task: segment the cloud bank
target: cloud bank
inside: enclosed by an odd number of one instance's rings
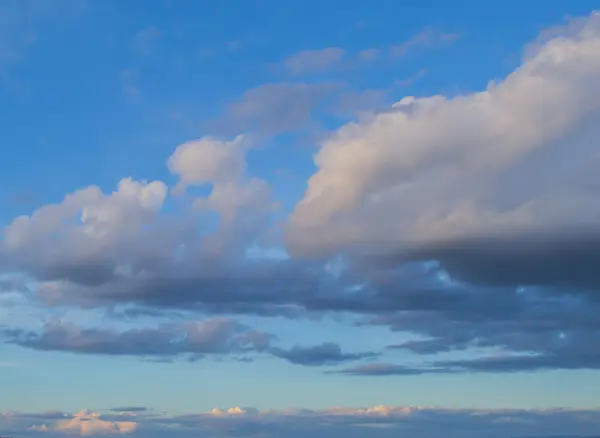
[[[538,437],[591,438],[600,424],[600,416],[597,410],[547,410],[543,411],[505,410],[451,410],[428,407],[382,406],[363,408],[336,408],[320,410],[295,409],[291,410],[263,411],[252,408],[237,407],[226,409],[216,408],[209,412],[174,416],[150,414],[106,415],[85,410],[73,415],[58,413],[36,414],[21,414],[17,413],[0,415],[0,427],[21,436],[32,437],[103,436],[157,437],[166,434],[177,437],[208,436],[215,437],[260,436],[265,438],[286,436],[347,437],[360,438],[372,436],[390,437],[406,435],[436,438],[446,436],[450,433],[457,438],[474,438],[483,435],[491,438],[511,436],[518,437]]]

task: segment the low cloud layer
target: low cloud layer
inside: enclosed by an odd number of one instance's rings
[[[396,437],[400,435],[419,436],[435,438],[451,435],[457,438],[475,438],[483,435],[490,438],[519,437],[547,438],[560,436],[566,438],[592,438],[600,425],[600,413],[595,410],[449,410],[433,408],[398,406],[376,406],[368,408],[337,408],[322,410],[295,410],[261,411],[251,408],[236,407],[228,409],[215,409],[210,412],[173,416],[146,414],[122,416],[104,415],[88,411],[82,411],[74,415],[55,413],[51,416],[40,414],[0,414],[0,429],[9,431],[17,436],[33,437],[106,436],[156,437],[166,435],[185,438],[205,435],[217,438],[225,438],[241,436],[260,436],[266,438],[288,436],[293,438],[305,436],[359,438],[371,437],[376,430],[378,437]]]

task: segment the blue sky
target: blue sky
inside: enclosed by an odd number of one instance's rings
[[[4,226],[0,243],[0,411],[74,413],[85,407],[102,412],[121,406],[141,406],[171,415],[211,411],[213,407],[250,406],[260,410],[298,408],[321,411],[338,406],[434,406],[458,416],[462,409],[542,409],[560,407],[589,410],[599,431],[600,332],[594,320],[600,281],[593,268],[599,257],[597,156],[600,70],[600,21],[593,1],[528,3],[518,2],[279,1],[105,0],[0,0],[0,176],[0,223]],[[24,414],[14,430],[0,420],[0,431],[38,435],[45,431],[18,429],[32,419]],[[165,425],[150,416],[140,436],[150,436]],[[99,431],[120,419],[92,420]],[[340,274],[328,268],[337,259],[345,260]],[[47,433],[58,436],[65,430],[59,423]],[[523,435],[543,435],[543,429],[523,430]],[[261,260],[247,256],[251,247]]]

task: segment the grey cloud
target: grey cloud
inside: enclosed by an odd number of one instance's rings
[[[58,320],[49,320],[41,332],[4,328],[2,332],[6,342],[35,350],[68,352],[72,353],[123,356],[137,356],[154,361],[164,362],[183,357],[190,361],[197,361],[208,356],[231,355],[249,353],[266,353],[298,365],[309,366],[329,365],[375,357],[375,353],[344,353],[338,344],[325,342],[319,345],[306,347],[295,346],[288,350],[274,346],[272,342],[278,338],[274,335],[251,329],[230,319],[224,318],[214,318],[205,321],[166,325],[157,328],[117,331],[83,328]],[[123,407],[111,409],[116,412],[140,412],[146,409],[138,407]],[[238,360],[249,361],[253,357],[239,357]]]
[[[191,312],[231,313],[304,317],[316,312],[349,312],[365,316],[360,324],[386,326],[395,331],[416,334],[422,338],[391,347],[425,355],[460,350],[483,349],[500,349],[504,351],[548,355],[569,355],[571,362],[559,361],[548,362],[547,367],[598,367],[592,348],[600,339],[600,324],[596,316],[600,303],[593,295],[573,290],[556,290],[552,288],[527,288],[476,286],[447,279],[444,270],[433,264],[414,263],[405,267],[362,271],[351,267],[335,276],[326,273],[320,264],[280,261],[237,266],[235,270],[215,269],[203,276],[176,278],[150,277],[145,280],[133,279],[114,282],[101,287],[88,287],[65,285],[52,296],[59,303],[80,303],[96,306],[135,303],[142,306],[139,311],[152,317],[179,309]],[[292,362],[306,362],[341,358],[331,345],[320,349],[279,350],[276,354]],[[127,307],[127,311],[135,311],[136,307]],[[524,369],[532,368],[524,362]]]
[[[57,320],[48,321],[41,332],[7,329],[2,332],[8,343],[19,345],[26,348],[48,351],[60,351],[84,354],[96,354],[122,356],[126,355],[169,358],[184,355],[195,357],[206,355],[215,355],[249,351],[263,351],[268,345],[271,336],[263,333],[251,331],[246,327],[230,319],[222,318],[215,318],[197,323],[187,323],[176,326],[163,326],[157,329],[132,329],[121,332],[97,329],[87,329]]]
[[[378,354],[369,352],[363,353],[344,353],[339,345],[331,342],[325,342],[319,345],[309,347],[297,345],[288,350],[277,348],[271,350],[273,354],[294,364],[306,366],[318,366],[336,364],[368,358],[376,357]]]
[[[147,407],[139,406],[123,406],[121,407],[117,407],[109,409],[114,412],[145,412],[149,410]]]
[[[11,275],[11,276],[0,277],[0,293],[6,293],[15,292],[26,293],[30,291],[27,286],[26,282],[22,277],[18,276]]]
[[[424,368],[415,368],[407,367],[402,365],[385,363],[373,363],[371,364],[366,364],[348,368],[333,372],[336,374],[344,374],[360,376],[409,376],[425,374],[440,370],[432,370]]]
[[[525,232],[480,238],[476,237],[457,239],[413,249],[399,256],[374,257],[370,262],[390,266],[401,264],[410,260],[438,260],[453,278],[471,283],[512,287],[527,286],[586,289],[597,289],[600,285],[600,271],[596,268],[600,262],[600,231],[595,227],[583,227],[576,229]]]

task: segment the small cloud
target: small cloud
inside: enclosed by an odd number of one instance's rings
[[[114,412],[123,413],[133,413],[144,412],[148,411],[148,407],[138,406],[124,406],[120,407],[117,407],[109,409]]]
[[[123,91],[127,97],[132,98],[138,97],[142,93],[137,85],[137,80],[139,76],[138,71],[133,68],[129,68],[121,71],[120,74]]]
[[[372,352],[360,353],[344,353],[338,344],[330,342],[325,342],[319,345],[306,347],[296,345],[289,350],[285,350],[278,348],[271,349],[273,355],[286,360],[291,363],[306,366],[320,366],[346,362],[374,357],[378,354]]]
[[[283,65],[287,72],[293,75],[312,74],[325,72],[329,70],[339,63],[347,53],[344,49],[337,47],[329,47],[324,49],[314,50],[305,50],[290,56],[283,61]]]
[[[452,44],[459,38],[458,34],[452,33],[447,33],[432,27],[428,27],[418,34],[414,35],[404,42],[398,45],[391,46],[389,49],[390,56],[395,58],[405,56],[412,50],[420,48],[423,49],[431,49]]]
[[[155,27],[148,27],[137,32],[133,39],[131,47],[134,52],[135,53],[140,56],[149,56],[153,53],[155,46],[156,42],[160,39],[162,35],[162,31]]]
[[[229,41],[225,43],[225,47],[231,52],[235,53],[240,51],[242,47],[242,42],[240,41]]]
[[[405,79],[402,79],[395,81],[394,86],[399,87],[406,87],[414,83],[415,81],[424,76],[428,73],[428,69],[422,69],[418,71],[418,72],[411,76]]]
[[[364,61],[372,61],[378,58],[381,54],[381,49],[377,48],[371,48],[360,51],[357,56],[359,60]]]

